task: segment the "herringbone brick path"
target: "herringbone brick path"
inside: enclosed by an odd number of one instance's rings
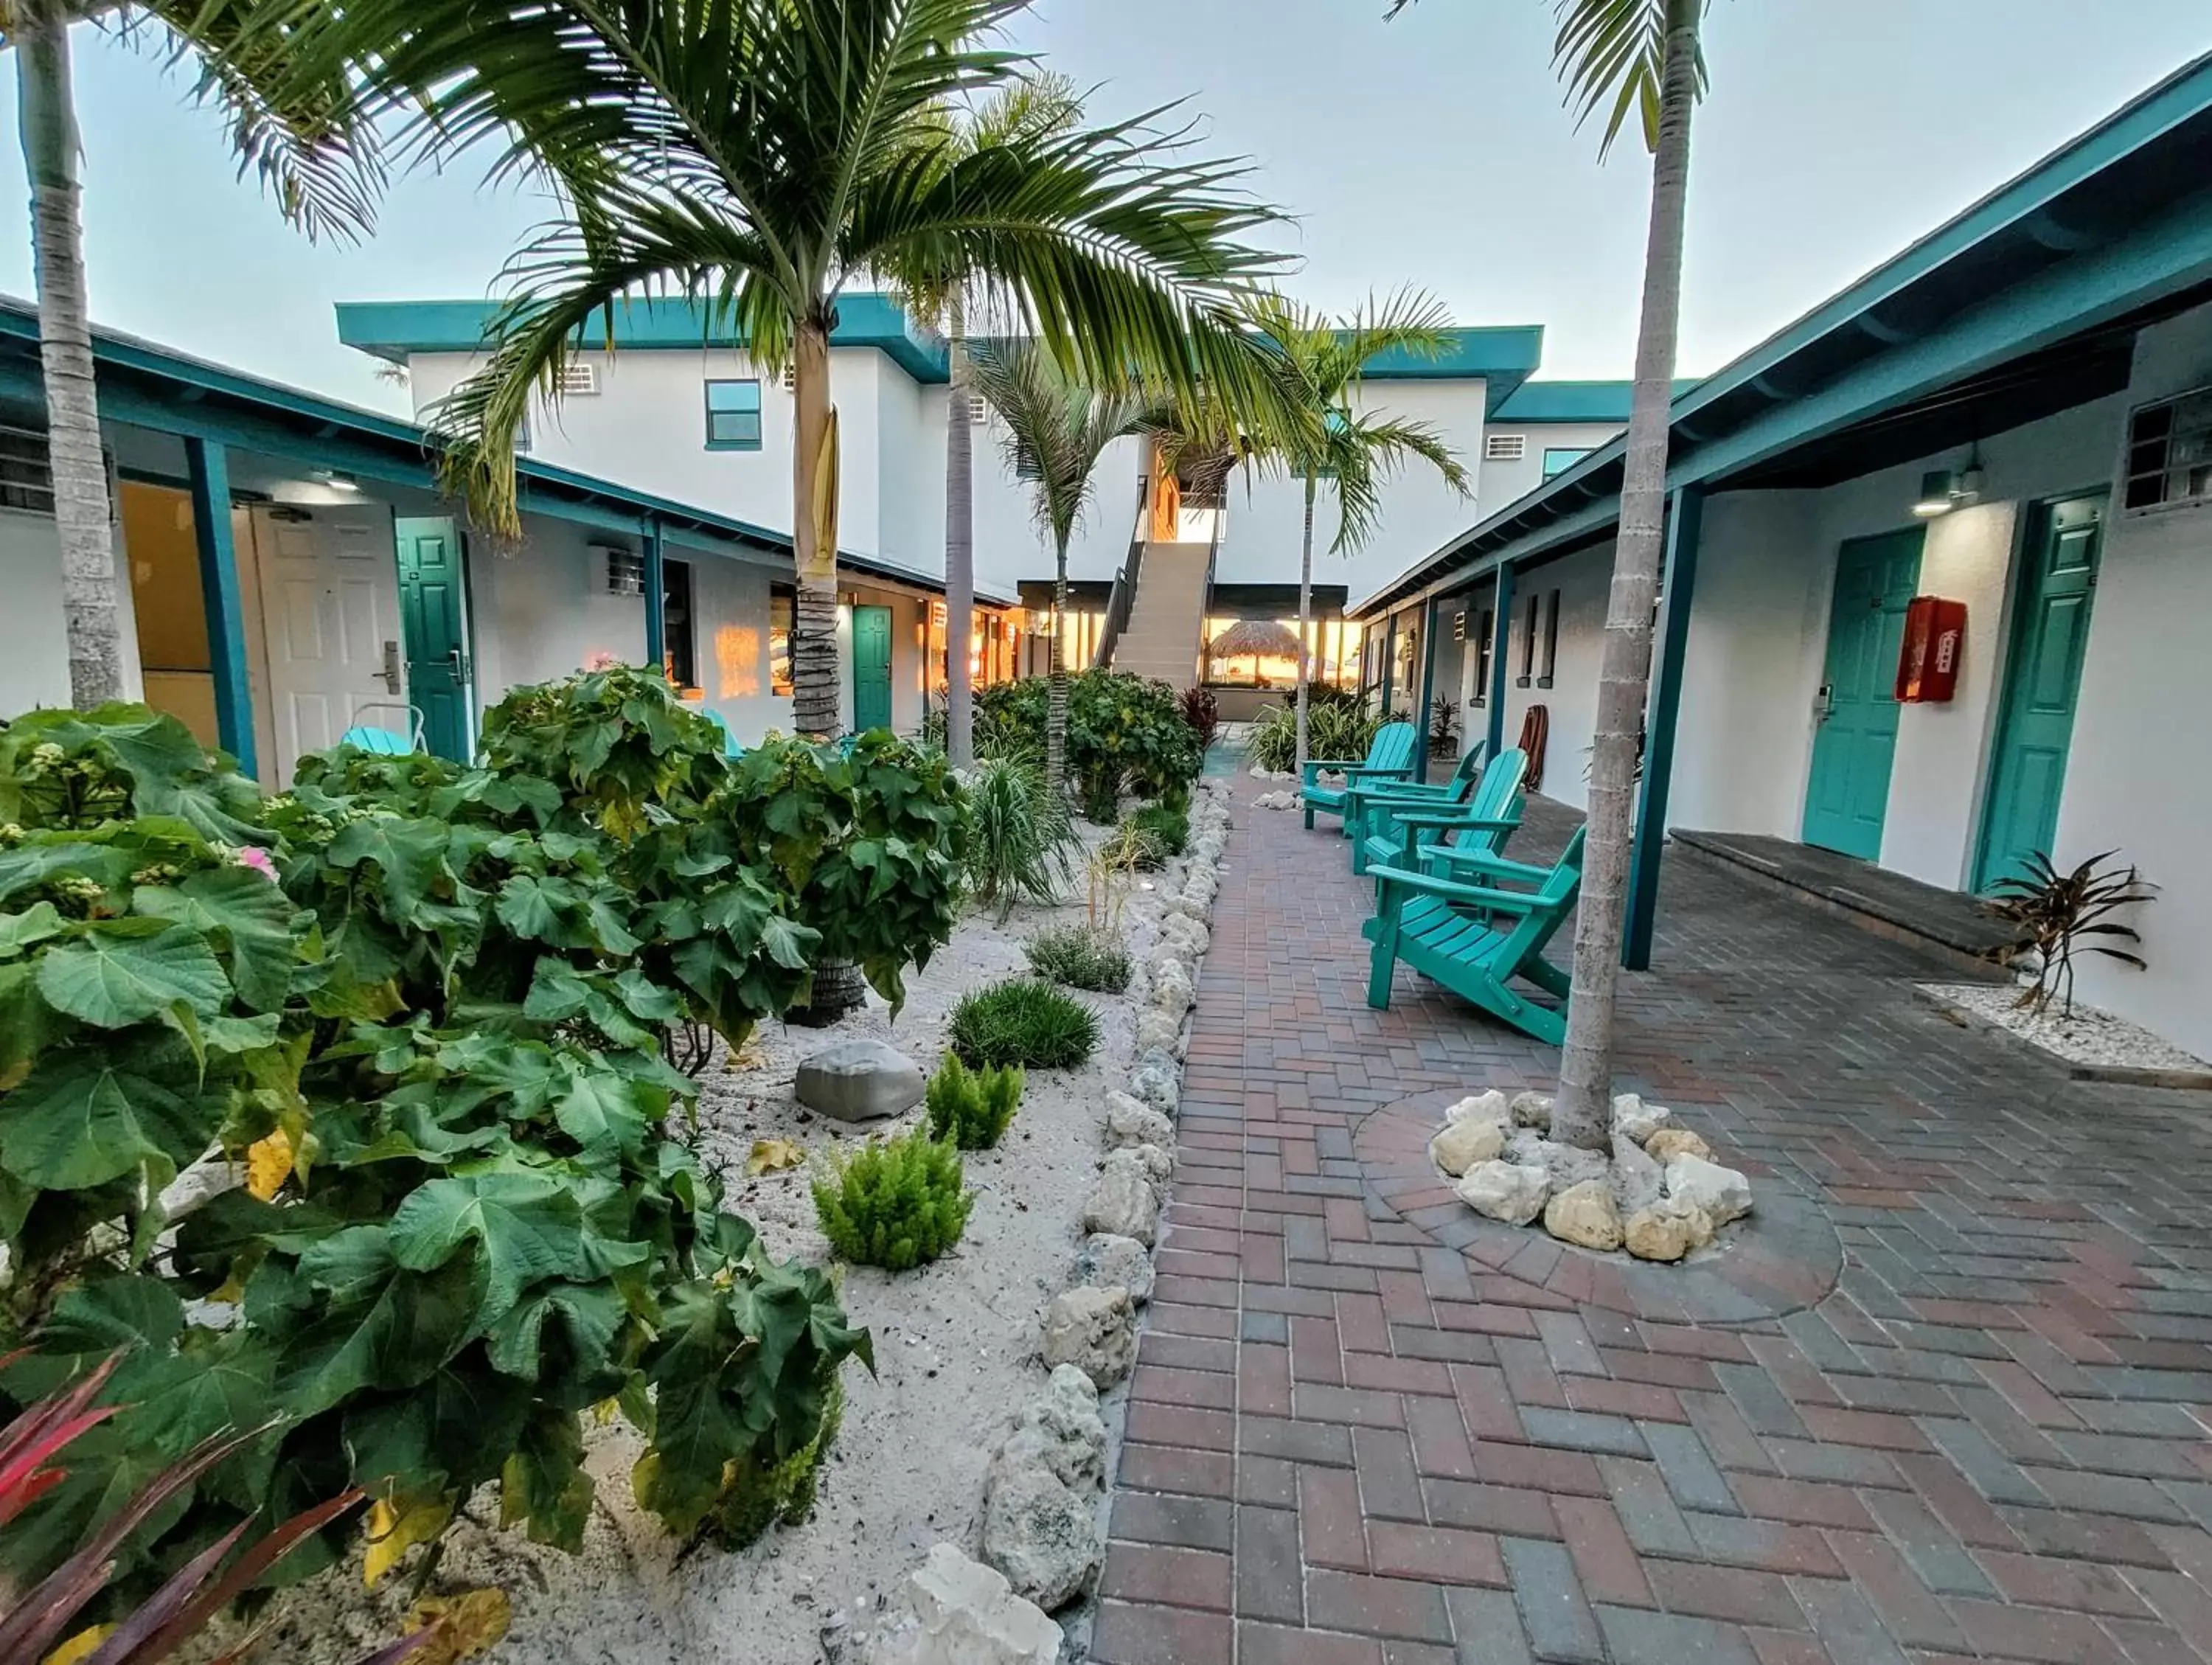
[[[1814,1310],[1737,1327],[1640,1321],[1471,1261],[1398,1219],[1364,1185],[1352,1141],[1364,1114],[1422,1091],[1550,1084],[1555,1058],[1401,970],[1391,1012],[1364,1006],[1366,890],[1350,878],[1344,844],[1287,815],[1243,809],[1231,844],[1184,1083],[1179,1173],[1134,1379],[1092,1657],[1108,1665],[1517,1665],[1532,1659],[1592,1665],[1947,1665],[1966,1659],[2094,1665],[2184,1665],[2212,1658],[2212,1236],[2203,1224],[2212,1152],[2201,1098],[2083,1085],[2002,1039],[1954,1028],[1912,997],[1911,979],[1941,974],[1910,951],[1687,862],[1669,868],[1656,972],[1631,979],[1622,1003],[1621,1085],[1676,1108],[1730,1161],[1824,1206],[1846,1249],[1840,1285]],[[1556,848],[1567,817],[1541,804],[1516,854]]]

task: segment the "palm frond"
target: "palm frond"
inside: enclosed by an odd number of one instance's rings
[[[1430,423],[1413,420],[1380,419],[1354,415],[1328,434],[1328,452],[1333,460],[1329,471],[1340,513],[1340,526],[1330,552],[1341,555],[1360,547],[1381,524],[1381,486],[1413,460],[1425,463],[1435,469],[1449,488],[1463,496],[1471,489],[1470,477],[1443,436]]]
[[[1064,548],[1093,497],[1097,462],[1115,441],[1137,431],[1157,399],[1139,385],[1126,381],[1097,388],[1069,375],[1048,352],[1026,341],[976,343],[970,357],[971,385],[998,413],[1007,429],[1000,442],[1008,471],[1031,483],[1039,528]]]

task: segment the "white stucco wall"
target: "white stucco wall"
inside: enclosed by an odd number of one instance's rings
[[[2142,972],[2091,957],[2078,962],[2080,994],[2212,1059],[2212,876],[2205,859],[2212,836],[2212,740],[2207,740],[2203,714],[2212,708],[2212,658],[2204,647],[2205,622],[2212,618],[2212,507],[2109,517],[2056,843],[2062,866],[2113,849],[2160,888],[2155,903],[2130,911],[2150,969]],[[2138,342],[2130,404],[2162,398],[2212,382],[2212,307],[2146,331]]]
[[[1594,450],[1621,432],[1622,424],[1524,422],[1493,419],[1484,430],[1484,445],[1469,454],[1468,465],[1473,472],[1480,458],[1475,520],[1492,515],[1543,483],[1543,455],[1547,449]],[[1520,434],[1525,440],[1522,457],[1517,461],[1490,461],[1482,456],[1492,436]]]
[[[52,516],[14,510],[0,510],[0,574],[4,574],[5,606],[0,606],[0,717],[12,716],[37,707],[67,707],[70,702],[59,536]],[[131,583],[118,537],[116,564],[118,625],[123,644],[122,698],[136,701],[143,696]]]
[[[510,687],[574,674],[593,653],[611,653],[627,664],[642,662],[646,650],[645,602],[641,597],[608,594],[599,559],[590,553],[589,543],[623,541],[565,521],[534,519],[521,544],[495,552],[479,540],[472,541],[470,574],[475,629],[475,663],[478,698],[485,707],[495,704]]]
[[[1608,543],[1516,575],[1506,668],[1505,720],[1501,732],[1504,745],[1516,744],[1529,707],[1541,703],[1548,711],[1549,728],[1540,790],[1545,796],[1580,809],[1587,806],[1586,769],[1594,732],[1597,686],[1613,550]],[[1553,592],[1558,592],[1559,625],[1553,687],[1520,686],[1528,628],[1527,606],[1532,594],[1548,610]],[[1492,605],[1487,592],[1479,592],[1478,611]],[[1540,634],[1536,671],[1542,671],[1542,651]]]

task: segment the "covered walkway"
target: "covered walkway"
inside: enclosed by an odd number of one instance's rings
[[[1364,1005],[1366,888],[1352,880],[1340,841],[1243,807],[1202,977],[1183,1097],[1179,1171],[1134,1380],[1093,1657],[1109,1665],[1517,1665],[1532,1659],[1599,1665],[1948,1665],[1953,1659],[2175,1665],[2212,1658],[2212,1244],[2203,1223],[2212,1154],[2199,1097],[2084,1084],[2002,1038],[1956,1029],[1912,996],[1911,981],[1956,971],[1716,866],[1669,857],[1653,972],[1630,976],[1622,999],[1621,1085],[1674,1108],[1771,1197],[1833,1231],[1841,1270],[1796,1278],[1788,1254],[1753,1274],[1770,1316],[1669,1316],[1631,1296],[1612,1267],[1547,1243],[1446,1243],[1428,1197],[1392,1188],[1374,1132],[1484,1086],[1549,1088],[1556,1058],[1402,971],[1390,1013]],[[1571,818],[1541,802],[1515,854],[1554,849]]]

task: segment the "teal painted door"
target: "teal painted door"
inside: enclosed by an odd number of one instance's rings
[[[892,726],[891,609],[886,606],[857,606],[853,607],[854,729],[856,733]]]
[[[2003,684],[1975,885],[1981,891],[2018,869],[2022,856],[2050,850],[2054,841],[2100,558],[2105,499],[2101,494],[2037,506],[2023,550],[2021,578]]]
[[[462,544],[451,518],[401,518],[394,522],[408,700],[421,713],[427,750],[438,757],[465,762],[468,755],[469,684]]]
[[[1839,552],[1823,681],[1821,714],[1813,750],[1803,825],[1803,842],[1871,861],[1879,858],[1899,713],[1893,694],[1905,611],[1917,587],[1923,532],[1914,529],[1845,543]]]

